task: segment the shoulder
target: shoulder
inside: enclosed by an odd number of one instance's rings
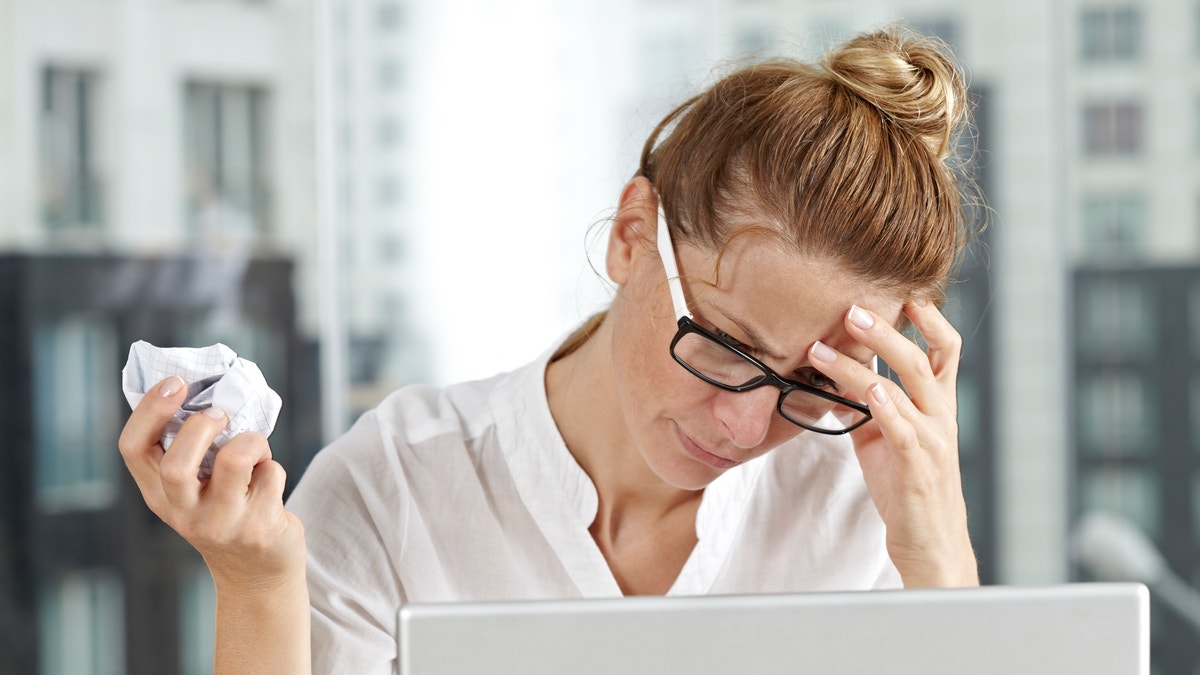
[[[297,488],[297,494],[303,495],[310,483],[323,483],[330,487],[343,486],[348,480],[361,489],[373,483],[393,484],[403,477],[410,462],[434,453],[447,454],[471,452],[481,439],[486,439],[496,422],[496,409],[491,403],[495,390],[521,371],[515,371],[480,380],[439,387],[427,385],[412,385],[396,390],[375,407],[363,414],[347,432],[323,449],[314,457]]]

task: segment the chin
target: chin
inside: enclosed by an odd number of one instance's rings
[[[686,457],[672,462],[668,462],[669,466],[657,466],[652,462],[650,467],[657,477],[665,483],[673,487],[686,491],[699,491],[705,489],[726,471],[703,465]]]

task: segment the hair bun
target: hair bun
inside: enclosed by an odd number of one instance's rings
[[[876,107],[885,117],[924,142],[937,157],[944,157],[950,149],[950,139],[966,113],[966,83],[942,42],[925,37],[901,35],[896,29],[858,36],[825,56],[824,67],[833,78],[853,93]]]

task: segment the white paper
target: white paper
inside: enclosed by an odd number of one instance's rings
[[[188,390],[186,400],[168,423],[161,440],[164,450],[168,448],[185,420],[193,414],[214,406],[225,412],[228,418],[227,427],[216,439],[203,458],[199,474],[204,479],[211,475],[214,458],[219,449],[240,433],[252,431],[268,436],[273,430],[282,406],[281,397],[268,386],[259,368],[251,361],[238,357],[232,349],[220,343],[205,348],[159,348],[142,340],[131,344],[128,361],[122,371],[122,385],[124,393],[131,407],[136,407],[145,393],[158,382],[172,375],[179,375],[187,384]]]

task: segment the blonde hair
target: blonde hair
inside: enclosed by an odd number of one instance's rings
[[[763,224],[752,229],[771,231],[801,254],[826,256],[855,277],[905,293],[923,294],[940,301],[954,264],[967,239],[959,181],[950,165],[955,136],[968,120],[966,82],[941,43],[893,28],[852,38],[815,65],[784,59],[762,62],[730,74],[668,114],[645,142],[638,173],[652,181],[663,203],[674,239],[719,251],[739,232],[729,226],[731,214],[751,215]]]
[[[899,294],[922,295],[940,304],[953,266],[969,239],[962,194],[972,186],[960,182],[951,164],[957,135],[969,122],[966,81],[943,44],[897,27],[856,37],[828,53],[818,65],[780,58],[756,64],[726,76],[667,115],[646,140],[637,174],[651,180],[661,200],[675,243],[689,242],[719,253],[732,238],[748,231],[730,227],[730,214],[749,215],[763,223],[750,229],[770,233],[801,254],[825,256],[853,276]],[[605,319],[603,312],[586,320],[552,357],[558,359],[580,347]]]

